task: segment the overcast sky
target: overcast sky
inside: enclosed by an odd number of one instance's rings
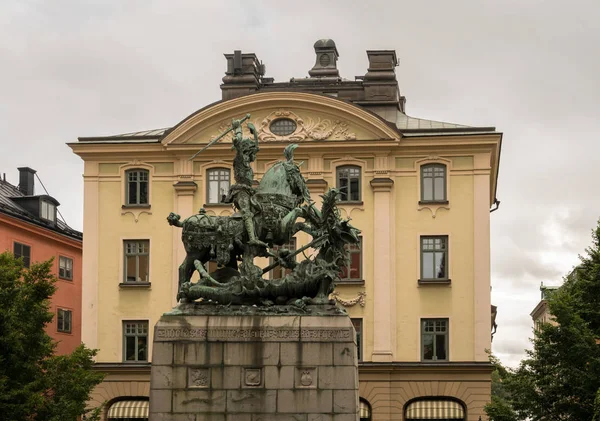
[[[320,38],[334,38],[340,54],[338,66],[343,77],[350,79],[367,71],[366,49],[396,49],[400,62],[397,72],[401,93],[406,96],[408,115],[470,125],[494,126],[504,134],[498,191],[501,208],[492,215],[492,302],[499,306],[498,329],[492,349],[507,365],[517,364],[529,342],[532,324],[529,314],[539,300],[539,283],[558,285],[590,241],[590,232],[600,215],[600,198],[597,180],[600,102],[600,3],[596,1],[537,1],[529,0],[467,1],[298,1],[254,1],[46,0],[0,0],[0,169],[14,185],[18,182],[17,166],[34,167],[51,194],[61,202],[60,210],[70,225],[82,229],[82,161],[64,144],[82,136],[106,135],[171,126],[202,106],[221,98],[219,86],[225,69],[224,52],[254,52],[266,65],[267,75],[279,81],[305,76],[314,63],[313,43]]]

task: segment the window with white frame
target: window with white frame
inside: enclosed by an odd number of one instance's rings
[[[145,283],[149,282],[149,240],[126,240],[124,243],[124,282],[127,283],[141,282]]]
[[[226,168],[215,168],[207,171],[207,203],[212,204],[216,204],[224,202],[228,194],[230,186],[230,170]]]
[[[71,333],[72,329],[72,311],[70,310],[58,308],[57,311],[57,331],[64,333]]]
[[[54,222],[56,221],[56,207],[54,204],[44,200],[41,201],[41,205],[40,214],[41,218],[45,219],[49,221]]]
[[[70,258],[63,256],[59,256],[59,278],[68,280],[72,280],[73,278],[73,260]]]

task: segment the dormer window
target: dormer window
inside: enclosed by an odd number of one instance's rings
[[[42,200],[41,205],[41,209],[40,214],[41,218],[45,219],[49,221],[54,222],[56,221],[56,206],[52,203]]]

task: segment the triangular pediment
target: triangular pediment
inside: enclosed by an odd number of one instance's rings
[[[162,140],[163,145],[206,144],[220,135],[230,127],[232,119],[240,119],[250,114],[249,121],[256,127],[260,142],[295,142],[397,139],[400,135],[379,117],[352,104],[327,96],[303,93],[278,92],[276,93],[260,93],[217,103],[193,114],[174,127]],[[283,134],[272,125],[275,121],[286,119],[287,129]],[[231,136],[224,136],[221,142],[231,142]],[[244,131],[248,130],[244,124]]]

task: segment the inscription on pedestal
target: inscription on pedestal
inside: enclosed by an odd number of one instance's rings
[[[216,329],[194,328],[157,327],[155,333],[155,340],[162,342],[166,341],[189,340],[196,340],[203,339],[209,341],[296,341],[300,340],[311,341],[321,341],[344,342],[352,338],[352,330],[347,328],[315,328],[289,329],[281,328],[277,329],[263,328],[259,329],[249,328],[214,328]]]

